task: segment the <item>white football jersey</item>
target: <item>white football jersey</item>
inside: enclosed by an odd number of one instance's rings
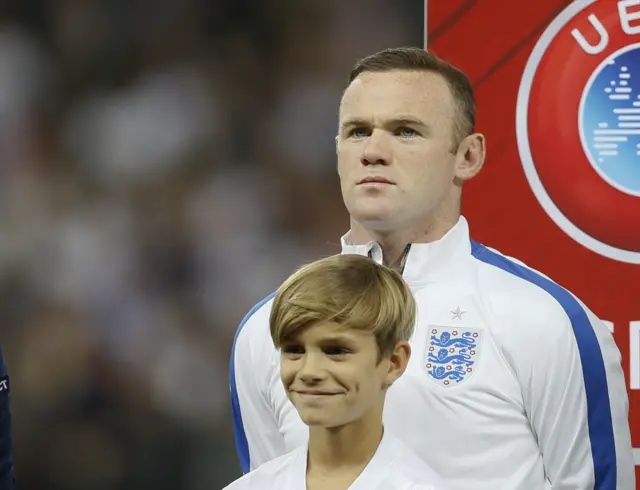
[[[548,278],[517,261],[470,240],[467,222],[463,217],[440,241],[410,245],[403,273],[418,303],[418,315],[411,343],[412,354],[406,373],[390,388],[385,401],[384,424],[456,490],[524,489],[529,490],[565,489],[630,490],[636,487],[628,417],[628,399],[619,351],[608,328],[572,294]],[[273,296],[260,303],[246,316],[236,334],[231,361],[230,380],[236,440],[241,463],[245,472],[305,444],[308,431],[286,396],[279,375],[279,355],[270,338],[268,321]],[[380,263],[383,251],[376,242],[351,247],[343,237],[343,253],[367,254]]]
[[[425,463],[401,442],[386,431],[373,457],[356,480],[348,490],[448,490],[441,478]],[[304,444],[293,451],[268,462],[229,485],[223,490],[305,490],[308,446]]]

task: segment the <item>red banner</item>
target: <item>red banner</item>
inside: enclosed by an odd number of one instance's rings
[[[425,42],[429,49],[467,72],[475,88],[478,105],[477,130],[487,135],[488,159],[482,172],[465,190],[463,210],[475,239],[519,259],[546,274],[578,296],[612,328],[621,352],[630,396],[630,421],[634,448],[640,448],[640,0],[543,0],[514,2],[510,0],[428,0]],[[636,449],[636,464],[640,466],[640,449]]]

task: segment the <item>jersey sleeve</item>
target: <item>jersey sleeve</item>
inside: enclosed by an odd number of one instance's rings
[[[621,355],[612,335],[606,325],[584,305],[580,303],[581,308],[587,314],[587,319],[592,326],[601,351],[607,386],[606,391],[609,401],[609,409],[611,416],[611,431],[614,440],[616,476],[616,489],[636,489],[635,476],[635,467],[629,421],[629,403],[624,374],[621,363]],[[594,430],[590,438],[598,437]],[[606,488],[605,484],[595,488]]]
[[[270,398],[271,381],[277,376],[274,371],[277,367],[275,360],[277,353],[270,338],[268,322],[272,295],[254,307],[243,320],[236,333],[232,349],[230,364],[230,383],[233,423],[237,451],[243,473],[248,473],[264,463],[285,453],[284,439],[279,431],[277,421]]]
[[[10,404],[10,385],[9,378],[5,362],[0,350],[0,490],[10,490],[14,488],[14,461],[13,454],[12,431]]]
[[[608,328],[571,293],[545,276],[512,259],[477,244],[473,253],[479,260],[503,270],[517,279],[506,280],[492,300],[493,306],[502,313],[500,332],[503,354],[512,368],[521,386],[524,407],[542,456],[546,477],[554,490],[630,490],[635,488],[635,473],[628,418],[628,396],[621,364],[621,355]]]
[[[628,419],[628,399],[619,351],[607,327],[568,291],[545,279],[541,283],[553,298],[521,305],[520,314],[529,315],[523,328],[519,330],[519,339],[510,355],[522,387],[524,406],[540,449],[547,478],[553,490],[625,490],[635,488],[635,477]]]

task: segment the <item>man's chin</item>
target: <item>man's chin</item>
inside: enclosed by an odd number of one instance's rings
[[[395,216],[393,213],[387,212],[378,212],[374,213],[361,213],[356,215],[352,214],[352,218],[365,228],[370,230],[382,232],[386,232],[394,230],[397,226]]]

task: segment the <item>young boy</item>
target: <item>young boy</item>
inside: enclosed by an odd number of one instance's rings
[[[280,375],[287,396],[309,429],[308,444],[263,465],[228,486],[225,490],[411,490],[445,490],[444,484],[431,468],[383,428],[382,417],[386,391],[404,372],[410,357],[409,339],[412,335],[416,312],[416,305],[410,290],[400,275],[366,257],[357,255],[338,255],[319,260],[298,270],[280,288],[275,297],[270,317],[270,330],[274,344],[280,351]]]

